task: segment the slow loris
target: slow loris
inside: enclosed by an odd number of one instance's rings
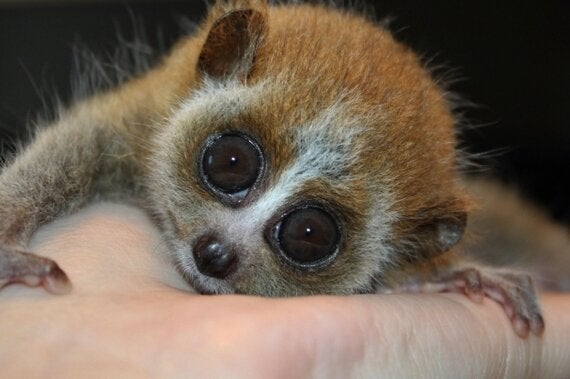
[[[69,291],[69,279],[55,262],[26,252],[26,244],[37,227],[61,214],[72,212],[96,197],[139,198],[160,226],[178,271],[201,293],[234,293],[276,296],[411,291],[458,291],[476,299],[486,294],[503,305],[519,336],[542,333],[544,325],[530,277],[512,270],[490,268],[468,261],[459,243],[474,205],[458,169],[461,157],[456,148],[452,106],[413,51],[395,41],[387,30],[351,12],[314,5],[267,5],[264,0],[221,0],[213,6],[195,34],[180,41],[157,67],[108,92],[100,93],[61,112],[56,122],[45,130],[4,169],[0,177],[0,285],[16,282],[43,286],[52,293]]]

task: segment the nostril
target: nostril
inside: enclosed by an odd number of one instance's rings
[[[225,278],[235,270],[237,261],[237,255],[234,247],[214,235],[206,234],[196,240],[193,247],[193,254],[198,270],[202,273],[209,276],[217,278]]]

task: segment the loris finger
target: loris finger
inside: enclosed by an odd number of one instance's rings
[[[71,284],[69,278],[61,268],[52,260],[26,252],[15,250],[5,247],[0,247],[0,288],[13,283],[21,283],[31,287],[42,286],[49,292],[55,294],[65,294],[71,292]]]
[[[536,335],[542,335],[545,325],[543,320],[535,291],[530,276],[525,274],[507,271],[491,271],[482,275],[483,287],[486,295],[501,304],[511,320],[516,333],[521,337],[525,337],[531,332]]]
[[[536,293],[529,275],[513,271],[484,268],[464,268],[452,270],[439,281],[447,285],[442,287],[445,291],[461,292],[477,302],[483,294],[500,304],[511,321],[515,332],[521,337],[527,337],[530,331],[536,335],[541,335],[545,327],[538,302]]]

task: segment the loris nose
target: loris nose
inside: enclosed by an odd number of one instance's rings
[[[194,243],[193,254],[198,270],[202,273],[209,276],[222,279],[226,277],[230,274],[235,271],[237,264],[237,257],[235,247],[210,234],[206,234],[201,237]]]

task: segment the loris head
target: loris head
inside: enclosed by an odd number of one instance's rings
[[[182,56],[196,71],[196,82],[159,132],[151,166],[151,196],[180,271],[199,291],[207,293],[243,293],[275,296],[322,293],[351,293],[371,291],[375,285],[387,285],[408,264],[430,259],[450,250],[460,238],[465,224],[465,200],[456,180],[456,159],[453,119],[443,95],[412,52],[394,41],[388,32],[356,15],[315,6],[294,6],[268,7],[261,2],[232,2],[215,5],[196,37],[179,45],[175,56]]]

